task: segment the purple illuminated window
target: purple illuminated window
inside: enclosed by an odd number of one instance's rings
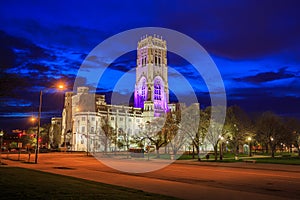
[[[154,87],[154,100],[161,100],[161,86],[160,81],[156,81]]]
[[[141,97],[143,102],[147,100],[146,91],[146,87],[147,89],[146,84],[146,82],[147,81],[143,80],[141,91]]]
[[[143,100],[145,101],[146,99],[146,90],[145,92],[146,87],[144,83],[143,82],[141,94]]]

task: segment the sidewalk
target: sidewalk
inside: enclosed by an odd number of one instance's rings
[[[173,163],[178,164],[198,165],[201,166],[208,166],[221,167],[240,168],[250,169],[265,170],[282,171],[291,172],[300,173],[300,166],[298,165],[277,164],[261,163],[256,163],[236,162],[218,162],[190,160],[177,160]]]
[[[221,161],[216,162],[203,160],[198,162],[195,158],[195,160],[176,160],[172,163],[170,164],[189,165],[207,166],[216,167],[241,168],[248,169],[264,170],[268,170],[288,172],[300,173],[300,166],[298,165],[277,164],[261,163],[257,163],[235,162],[219,162]],[[2,163],[6,163],[9,161],[13,161],[17,162],[15,163],[20,162],[20,164],[28,161],[27,156],[27,154],[21,154],[21,160],[22,161],[18,161],[18,154],[10,154],[8,160],[6,159],[6,155],[2,154]],[[51,153],[58,157],[69,157],[67,156],[74,157],[86,157],[86,155],[82,153]],[[150,159],[150,162],[160,163],[166,163],[170,162],[170,160]],[[34,162],[34,156],[31,156],[31,162]],[[247,159],[247,157],[243,157],[243,159]],[[48,154],[42,154],[45,155],[50,155],[50,153]],[[95,158],[92,155],[91,158]]]

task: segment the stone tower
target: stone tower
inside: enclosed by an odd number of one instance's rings
[[[168,83],[168,75],[167,58],[166,56],[167,52],[166,41],[160,37],[154,34],[154,36],[145,36],[138,42],[137,53],[136,80],[135,86],[134,103],[136,107],[144,109],[144,112],[148,112],[149,116],[157,116],[168,111],[169,96]]]
[[[73,92],[66,92],[65,94],[65,98],[63,111],[62,116],[62,128],[61,143],[64,147],[65,145],[65,143],[70,143],[70,141],[68,141],[68,137],[69,139],[71,134],[72,137],[72,100]]]

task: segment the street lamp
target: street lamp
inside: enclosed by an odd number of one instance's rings
[[[247,138],[248,142],[248,147],[249,149],[248,154],[251,158],[252,155],[251,154],[251,142],[252,138],[250,137]]]
[[[30,120],[33,124],[33,126],[36,119],[33,115],[30,119]]]
[[[194,152],[195,154],[194,145],[194,136],[192,136],[192,156],[193,160],[195,157]]]
[[[2,165],[2,145],[4,132],[1,130],[0,133],[1,140],[0,141],[0,165]]]
[[[38,127],[36,137],[35,155],[35,164],[37,164],[38,160],[39,143],[39,140],[40,126],[41,110],[42,104],[42,97],[43,93],[41,89],[40,93],[39,102],[38,120]]]
[[[148,150],[147,155],[147,159],[149,162],[150,158],[150,147],[151,143],[149,139],[148,144],[148,148],[147,146]],[[150,123],[151,125],[150,121],[147,121],[146,124],[146,128],[148,132],[150,129]]]
[[[66,87],[62,84],[59,84],[58,87],[58,89],[62,90]]]
[[[219,136],[220,142],[220,160],[224,159],[223,158],[223,147],[222,143],[224,138],[223,136]]]
[[[40,127],[41,112],[42,106],[42,100],[43,90],[40,90],[39,100],[39,104],[38,119],[38,127],[36,136],[36,140],[35,155],[35,164],[37,164],[38,160],[39,144]],[[65,88],[66,87],[62,84],[60,84],[56,87],[61,90]]]

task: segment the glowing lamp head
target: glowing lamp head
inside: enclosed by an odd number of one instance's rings
[[[59,84],[58,87],[58,89],[63,90],[65,88],[63,84]]]
[[[253,139],[250,137],[248,137],[247,140],[250,141]]]

